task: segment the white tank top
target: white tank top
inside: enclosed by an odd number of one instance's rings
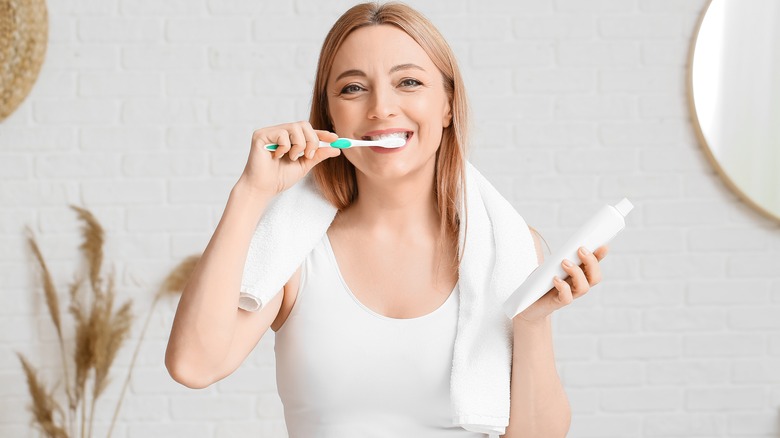
[[[299,290],[296,301],[287,319],[275,336],[275,348],[278,391],[284,407],[284,415],[290,438],[340,438],[365,437],[466,438],[484,438],[488,435],[471,432],[452,424],[450,383],[459,299],[457,284],[444,304],[431,313],[417,318],[401,319],[383,316],[363,305],[348,288],[342,276],[326,233],[303,263]]]

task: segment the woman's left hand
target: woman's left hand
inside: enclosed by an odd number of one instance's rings
[[[561,280],[557,278],[553,279],[554,287],[525,310],[514,316],[513,321],[524,323],[532,323],[542,321],[553,312],[571,303],[575,299],[584,295],[593,286],[601,282],[601,273],[599,261],[603,259],[608,251],[607,245],[597,248],[592,254],[582,246],[577,253],[583,265],[577,265],[572,261],[571,266],[562,265],[565,272],[569,274],[568,278]]]

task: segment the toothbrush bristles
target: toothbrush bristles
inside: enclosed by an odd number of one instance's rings
[[[406,138],[395,137],[394,138],[390,138],[382,140],[380,141],[383,143],[380,145],[389,148],[395,148],[403,146],[406,142]]]

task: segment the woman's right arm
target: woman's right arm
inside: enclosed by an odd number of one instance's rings
[[[240,182],[232,189],[222,217],[209,243],[191,276],[181,296],[172,328],[165,359],[166,367],[174,380],[190,388],[203,388],[221,379],[232,372],[259,340],[277,315],[283,294],[278,295],[257,312],[247,312],[238,308],[239,291],[248,247],[257,224],[270,200],[267,196],[254,193]]]
[[[248,162],[243,174],[231,191],[224,212],[216,229],[182,293],[173,323],[165,358],[166,367],[174,380],[190,388],[204,388],[232,373],[245,359],[278,315],[283,296],[283,289],[257,312],[249,312],[238,308],[239,292],[249,245],[257,224],[273,197],[299,180],[315,165],[321,161],[339,154],[340,150],[333,148],[317,149],[319,139],[334,141],[337,135],[313,130],[305,122],[269,128],[255,132]],[[281,159],[285,153],[295,156],[305,149],[306,153],[314,151],[314,157],[301,160]],[[262,145],[275,142],[280,145],[275,154],[262,150]]]

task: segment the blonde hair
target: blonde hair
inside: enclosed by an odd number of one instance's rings
[[[325,38],[321,50],[313,89],[310,122],[315,129],[334,131],[328,109],[327,83],[336,53],[350,33],[361,27],[380,25],[392,25],[404,31],[422,47],[441,73],[452,114],[451,124],[443,129],[441,143],[436,155],[434,192],[440,217],[439,251],[445,243],[458,242],[460,222],[459,202],[462,198],[465,204],[465,163],[467,154],[468,108],[465,90],[460,72],[453,52],[443,37],[428,19],[412,8],[402,3],[394,2],[382,4],[372,2],[355,5],[338,19]],[[323,196],[332,204],[340,210],[350,206],[358,195],[358,190],[354,166],[342,155],[325,160],[312,169],[313,178]],[[459,266],[461,255],[455,250],[454,266]]]

